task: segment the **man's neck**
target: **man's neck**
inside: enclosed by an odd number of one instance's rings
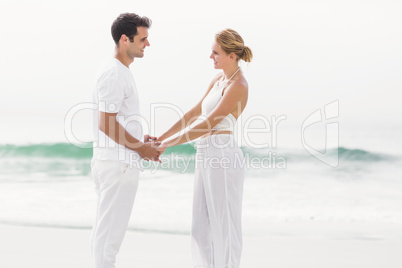
[[[115,58],[118,60],[124,65],[125,65],[128,69],[130,65],[134,60],[121,53],[121,52],[117,50],[119,49],[116,49]]]

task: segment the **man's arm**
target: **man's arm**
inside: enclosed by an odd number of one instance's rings
[[[158,156],[159,152],[155,148],[154,143],[144,143],[129,134],[117,120],[117,113],[113,113],[99,112],[99,129],[115,142],[126,147],[131,150],[138,152],[141,157],[146,160],[158,160]]]

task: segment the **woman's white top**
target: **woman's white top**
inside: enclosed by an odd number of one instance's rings
[[[202,110],[202,117],[206,118],[209,113],[215,108],[221,99],[224,87],[227,83],[225,83],[221,82],[221,85],[218,85],[218,80],[203,101],[201,106]],[[211,129],[213,130],[228,131],[234,131],[234,129],[237,119],[230,113],[225,117],[216,125]]]

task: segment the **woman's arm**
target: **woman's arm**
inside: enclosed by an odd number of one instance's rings
[[[208,88],[208,89],[200,101],[190,110],[181,118],[168,130],[164,133],[156,140],[161,141],[162,141],[168,138],[184,129],[193,123],[201,114],[201,106],[204,99],[208,94],[218,79],[222,77],[222,74],[219,74],[212,80]]]
[[[190,110],[182,117],[169,129],[159,137],[157,139],[158,141],[162,141],[170,137],[180,131],[184,129],[196,120],[201,113],[201,105],[202,101],[195,106]]]
[[[204,121],[191,128],[187,131],[181,135],[177,137],[163,142],[160,148],[165,148],[185,143],[198,138],[211,131],[211,129],[226,117],[230,113],[234,111],[238,108],[238,104],[240,103],[240,107],[244,107],[246,105],[248,93],[248,88],[247,84],[239,82],[232,84],[226,89],[222,98],[218,104],[211,112]],[[242,113],[238,110],[238,114]]]

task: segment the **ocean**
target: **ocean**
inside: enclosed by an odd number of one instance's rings
[[[245,182],[243,208],[243,225],[245,234],[260,235],[269,232],[268,224],[286,222],[365,222],[402,223],[402,155],[341,147],[326,152],[339,159],[338,165],[333,167],[318,160],[302,149],[287,149],[277,150],[242,147],[245,157],[246,178]],[[95,193],[90,171],[92,148],[83,149],[68,143],[52,143],[54,144],[0,145],[0,223],[19,225],[91,229],[95,211]],[[141,173],[139,186],[134,207],[128,229],[138,231],[188,234],[191,226],[191,214],[195,149],[193,144],[185,144],[179,146],[168,148],[161,158],[162,163],[144,162],[145,171]]]

